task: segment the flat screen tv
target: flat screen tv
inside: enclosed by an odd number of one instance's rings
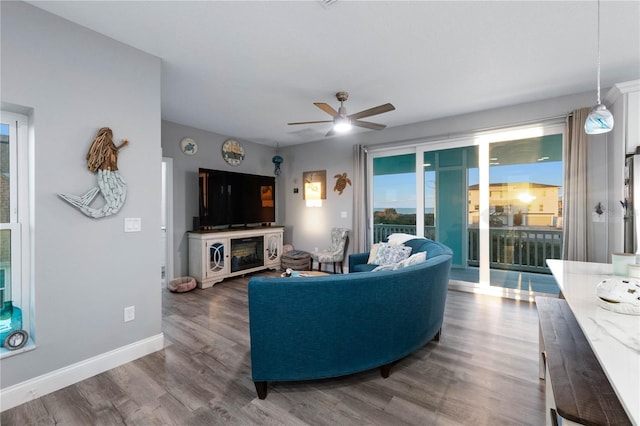
[[[275,178],[271,176],[264,176],[199,168],[199,224],[197,228],[244,225],[251,225],[275,222]]]

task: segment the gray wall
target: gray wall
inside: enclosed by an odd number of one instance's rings
[[[332,227],[352,227],[353,191],[351,186],[339,197],[332,190],[335,183],[334,174],[346,172],[353,177],[352,151],[354,143],[372,147],[383,145],[397,145],[470,133],[474,131],[511,126],[564,115],[576,109],[591,105],[595,98],[594,93],[581,93],[547,100],[433,120],[384,130],[359,133],[286,148],[281,154],[284,158],[285,210],[284,222],[286,226],[285,241],[291,242],[297,248],[307,250],[328,245],[328,230]],[[327,199],[321,208],[305,208],[301,193],[293,194],[292,187],[301,187],[302,171],[327,169],[328,184]],[[608,191],[606,179],[599,179],[602,169],[608,167],[602,163],[603,146],[607,143],[603,136],[595,136],[590,141],[589,161],[596,173],[589,175],[591,200],[604,200]],[[600,241],[606,231],[602,223],[592,223],[588,231],[592,241]],[[601,245],[590,249],[591,261],[607,262],[606,250]],[[347,211],[348,219],[341,218],[340,211]]]
[[[2,360],[1,388],[7,387],[161,333],[160,238],[161,160],[160,137],[160,60],[21,2],[2,2],[1,6],[1,57],[2,69],[0,91],[3,103],[31,108],[34,129],[33,172],[33,258],[32,291],[35,309],[33,334],[38,348]],[[128,198],[122,210],[116,215],[98,220],[88,218],[57,197],[57,192],[65,192],[80,195],[96,185],[96,176],[87,170],[86,155],[98,129],[104,126],[111,127],[117,140],[128,138],[131,144],[119,153],[119,170],[128,185]],[[123,233],[125,217],[142,217],[142,232]],[[123,323],[123,307],[135,305],[136,320]]]
[[[341,196],[334,188],[336,181],[335,175],[341,174],[346,172],[349,179],[353,180],[353,142],[338,138],[333,138],[318,142],[288,147],[282,154],[284,160],[281,177],[284,188],[284,208],[285,242],[292,244],[297,249],[312,251],[316,248],[322,249],[328,247],[331,242],[330,237],[330,228],[339,227],[353,229],[352,215],[353,209],[353,186],[347,185]],[[323,202],[322,207],[307,207],[303,195],[304,186],[303,177],[304,171],[326,170],[326,198]],[[341,216],[341,212],[346,212],[346,219]],[[294,188],[298,188],[298,194],[294,193]]]
[[[221,149],[223,142],[232,136],[225,136],[166,121],[162,121],[162,155],[173,159],[173,205],[174,275],[181,276],[188,274],[188,244],[186,232],[192,230],[193,217],[198,215],[198,169],[203,168],[261,175],[273,175],[274,166],[271,160],[276,150],[272,147],[239,140],[245,151],[244,161],[239,166],[232,166],[225,162],[221,154]],[[179,143],[183,137],[190,137],[198,143],[198,152],[194,155],[186,155],[182,153]],[[278,207],[282,204],[277,201],[276,216],[276,223],[283,223],[283,219]],[[276,197],[280,197],[280,178],[276,178]]]

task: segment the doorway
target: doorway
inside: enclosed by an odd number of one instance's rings
[[[161,256],[161,287],[166,287],[168,282],[174,278],[173,238],[173,158],[162,157],[162,191],[161,200],[161,227],[160,227],[162,251]]]

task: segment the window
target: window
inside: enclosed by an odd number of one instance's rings
[[[16,330],[31,331],[30,317],[31,309],[28,249],[29,212],[28,193],[28,157],[27,116],[1,111],[0,118],[0,307],[0,332],[3,339],[10,333]],[[13,352],[1,347],[0,355],[4,356]]]

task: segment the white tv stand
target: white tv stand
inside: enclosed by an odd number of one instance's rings
[[[189,275],[196,279],[199,288],[209,288],[226,278],[266,269],[280,269],[280,263],[284,226],[261,226],[257,227],[229,228],[222,230],[205,230],[188,232],[189,260]]]

